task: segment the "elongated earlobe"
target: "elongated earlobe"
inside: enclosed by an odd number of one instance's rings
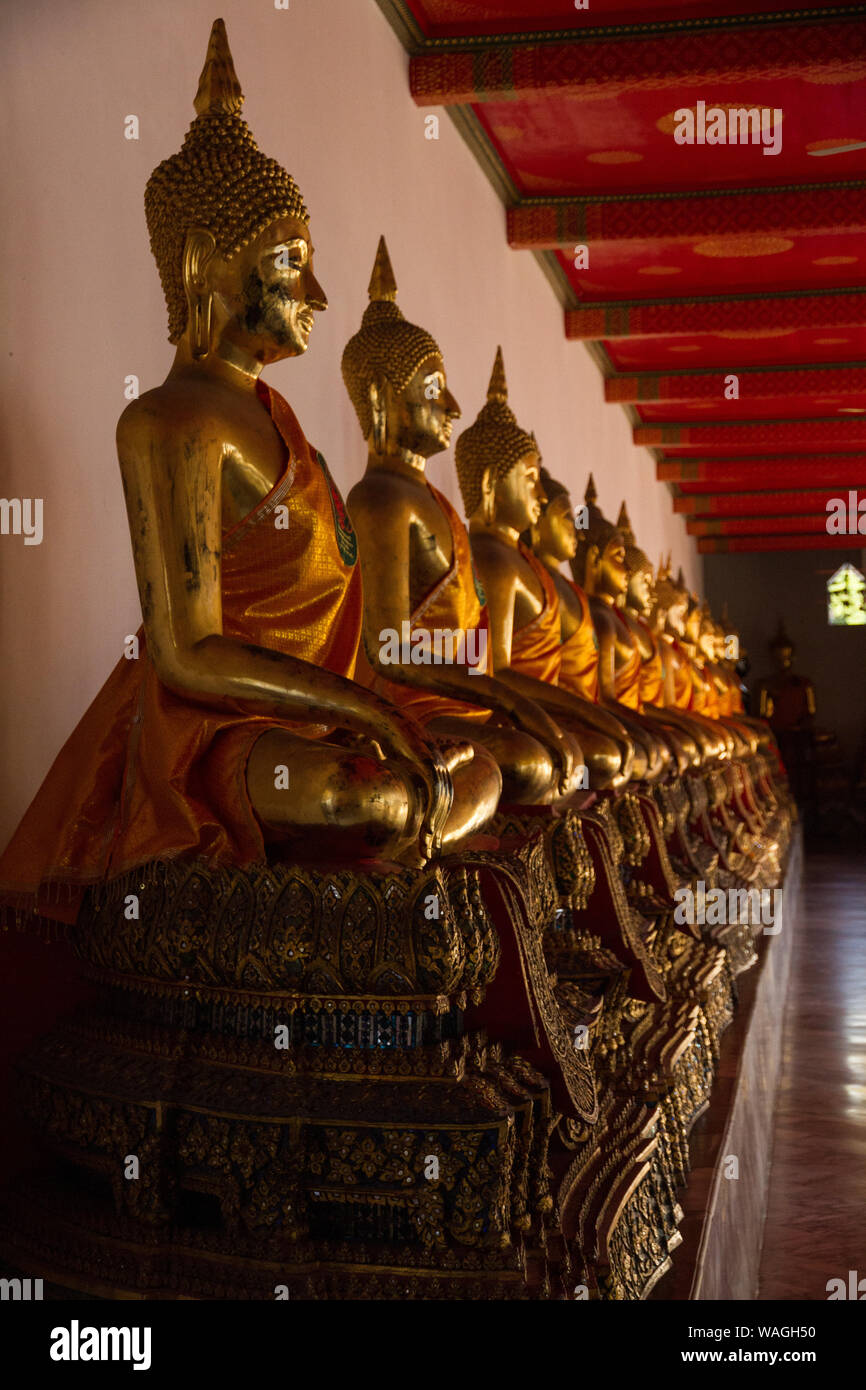
[[[485,526],[492,527],[495,521],[495,486],[489,466],[484,469],[481,481],[482,499],[482,518]]]
[[[211,350],[213,325],[213,302],[212,293],[205,273],[206,267],[216,248],[216,244],[212,235],[204,229],[192,228],[187,234],[183,253],[182,275],[187,304],[190,350],[195,361],[206,357]]]
[[[380,456],[385,454],[387,443],[387,411],[385,387],[384,382],[370,381],[369,392],[371,423],[371,441],[374,452]]]

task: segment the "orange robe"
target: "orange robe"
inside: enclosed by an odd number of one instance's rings
[[[693,683],[692,668],[690,659],[677,638],[667,644],[673,679],[674,692],[673,703],[673,708],[685,711],[692,708],[691,704]]]
[[[561,618],[559,600],[554,581],[547,569],[526,546],[519,542],[519,552],[533,570],[542,590],[543,598],[541,611],[534,619],[512,634],[510,666],[516,671],[553,684],[558,684],[561,667]]]
[[[641,617],[635,619],[643,629],[652,648],[652,656],[641,663],[639,690],[641,706],[662,707],[664,702],[663,696],[664,688],[664,669],[660,642],[648,625]]]
[[[141,633],[139,659],[122,658],[62,749],[0,862],[0,904],[74,922],[86,886],[158,859],[182,855],[241,865],[265,858],[264,837],[247,795],[245,767],[255,741],[269,729],[283,728],[308,737],[323,737],[328,728],[212,707],[173,692],[158,679]],[[309,445],[291,409],[278,393],[259,382],[258,393],[286,445],[285,469],[272,490],[244,520],[223,534],[221,571],[223,632],[228,637],[297,657],[346,677],[352,677],[361,633],[363,600],[355,534],[323,457]],[[277,505],[288,506],[288,527],[277,528]]]
[[[598,702],[599,680],[598,674],[599,658],[599,644],[586,594],[575,582],[568,580],[579,602],[581,609],[581,619],[575,630],[561,645],[561,665],[559,683],[562,687],[572,691],[593,703]]]
[[[465,526],[447,498],[425,479],[428,488],[448,522],[452,541],[452,562],[447,571],[409,616],[409,636],[421,628],[432,634],[435,630],[479,634],[473,641],[472,655],[486,651],[486,672],[492,675],[488,616],[485,596],[474,570],[468,533]],[[368,663],[362,647],[358,655],[356,679],[376,693],[391,700],[424,724],[440,716],[458,716],[483,722],[490,718],[489,710],[412,686],[390,681],[374,671]],[[479,647],[482,638],[485,646]]]
[[[708,673],[695,662],[691,662],[692,674],[692,692],[689,710],[715,720],[719,717],[719,700],[714,683]]]
[[[620,623],[626,631],[630,640],[634,644],[625,665],[615,668],[614,679],[614,688],[615,698],[626,707],[638,711],[641,707],[640,692],[642,663],[639,649],[625,619],[617,609],[613,607],[612,612],[616,621]]]

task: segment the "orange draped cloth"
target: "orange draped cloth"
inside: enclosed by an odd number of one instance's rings
[[[597,702],[599,687],[598,667],[599,663],[599,645],[586,594],[575,582],[567,580],[576,595],[581,608],[581,619],[575,630],[561,645],[561,668],[558,683],[563,687],[576,693],[591,702]]]
[[[635,619],[643,629],[652,648],[652,656],[641,662],[639,693],[641,706],[662,707],[664,703],[664,669],[660,642],[648,625],[641,617]]]
[[[693,682],[691,662],[687,654],[678,640],[674,640],[667,644],[673,679],[674,694],[673,701],[673,708],[686,711],[693,707],[691,703]]]
[[[715,719],[719,717],[719,702],[714,683],[708,673],[695,662],[691,662],[692,674],[692,692],[689,710],[709,718]]]
[[[208,706],[171,691],[158,679],[141,633],[138,660],[122,658],[62,749],[0,862],[0,904],[74,922],[86,886],[158,859],[183,855],[241,864],[265,858],[263,835],[247,795],[245,767],[255,742],[266,730],[282,728],[312,738],[325,736],[328,728]],[[279,394],[260,382],[256,388],[287,448],[284,471],[272,490],[243,521],[223,534],[221,579],[224,635],[296,657],[351,678],[361,633],[363,600],[355,534],[324,459],[308,443],[291,409]],[[275,509],[287,506],[287,527]]]
[[[557,685],[561,668],[561,617],[558,596],[553,579],[545,567],[526,546],[519,542],[519,552],[533,570],[542,590],[543,599],[541,611],[533,620],[512,634],[510,666],[516,671]]]
[[[622,625],[633,645],[626,663],[615,669],[614,680],[614,688],[615,698],[628,708],[639,711],[641,706],[640,693],[642,663],[639,650],[625,619],[617,609],[613,607],[612,611],[617,621]]]
[[[435,630],[478,634],[468,642],[470,657],[486,652],[486,674],[492,674],[489,644],[489,626],[485,595],[474,570],[468,533],[462,521],[446,497],[425,479],[428,489],[448,522],[452,541],[452,559],[448,570],[411,613],[409,621],[409,634],[422,628],[431,634]],[[390,681],[371,669],[362,647],[358,655],[356,679],[376,693],[393,701],[422,723],[441,716],[458,716],[483,722],[490,718],[490,710],[413,686]]]

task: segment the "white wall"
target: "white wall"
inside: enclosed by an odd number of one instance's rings
[[[601,378],[583,346],[564,339],[561,308],[532,257],[507,249],[502,206],[444,112],[438,142],[424,139],[424,115],[409,98],[406,56],[373,0],[292,0],[287,12],[264,0],[151,0],[136,6],[110,0],[8,0],[1,9],[0,182],[5,191],[0,240],[5,341],[0,354],[0,496],[44,498],[45,533],[42,545],[25,547],[20,537],[0,536],[0,771],[0,844],[5,843],[57,752],[120,654],[123,637],[138,626],[138,607],[113,436],[126,374],[138,375],[143,391],[162,380],[171,362],[161,290],[149,250],[143,210],[144,185],[154,165],[178,149],[194,112],[192,104],[213,18],[222,13],[246,100],[244,113],[262,150],[283,162],[297,179],[311,213],[317,272],[330,298],[330,310],[318,319],[307,358],[273,368],[267,378],[285,394],[345,492],[358,477],[366,452],[338,370],[342,348],[359,323],[379,233],[387,235],[405,314],[431,330],[442,346],[452,387],[470,423],[483,401],[496,344],[502,342],[516,416],[538,436],[547,466],[579,495],[592,467],[602,508],[612,517],[625,495],[639,541],[653,559],[669,546],[697,585],[701,564],[645,451],[633,448],[625,413],[603,403]],[[433,461],[430,478],[460,505],[451,455]],[[139,116],[140,140],[124,139],[124,117]]]

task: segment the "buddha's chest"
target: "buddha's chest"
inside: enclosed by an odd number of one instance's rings
[[[454,545],[450,526],[447,518],[435,501],[426,492],[413,499],[410,527],[410,597],[414,608],[447,573],[452,566]]]
[[[638,658],[640,653],[637,640],[629,624],[620,614],[615,614],[615,660],[618,668],[622,667]]]
[[[254,413],[239,412],[229,428],[223,430],[221,480],[223,528],[229,528],[249,515],[272,490],[285,472],[287,453],[285,444],[269,417],[257,405]]]
[[[518,551],[514,555],[515,578],[514,623],[515,629],[519,629],[534,621],[542,612],[545,606],[545,592],[538,576],[530,565]]]
[[[591,623],[578,596],[572,587],[562,575],[554,573],[553,578],[559,602],[562,641],[564,641],[576,634],[585,624],[591,628]]]
[[[626,611],[625,616],[627,625],[635,646],[643,663],[649,662],[654,657],[654,646],[649,632],[634,615]]]

